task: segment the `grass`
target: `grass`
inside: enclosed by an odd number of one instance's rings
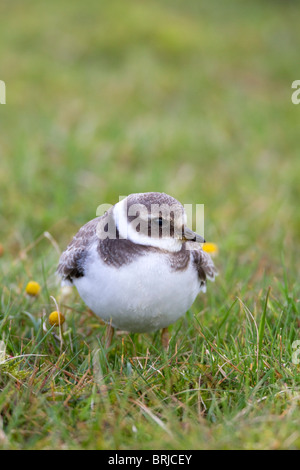
[[[298,107],[291,103],[291,84],[297,77],[299,34],[296,1],[241,2],[232,0],[227,3],[170,0],[82,2],[55,1],[47,4],[31,0],[24,11],[22,2],[1,1],[0,79],[6,81],[7,105],[0,105],[1,135],[0,150],[0,242],[3,247],[0,277],[1,300],[0,313],[0,368],[0,448],[10,449],[300,449],[300,368],[292,362],[293,342],[299,338],[299,288],[297,260],[300,228]],[[220,275],[197,300],[187,315],[172,326],[169,352],[162,351],[159,334],[116,336],[107,355],[103,349],[104,327],[89,313],[75,292],[62,292],[55,274],[59,253],[82,224],[94,217],[99,203],[115,203],[122,194],[151,191],[165,191],[185,203],[205,203],[205,238],[218,244],[219,254],[215,259]],[[67,318],[61,333],[47,323],[47,317],[55,308],[54,297]],[[26,283],[33,278],[43,286],[39,298],[28,298],[25,293]]]

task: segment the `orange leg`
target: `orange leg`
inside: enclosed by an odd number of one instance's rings
[[[168,328],[166,327],[162,329],[161,338],[162,344],[165,350],[168,350],[169,344],[170,339],[169,336]]]
[[[107,350],[110,346],[111,345],[114,334],[114,328],[113,328],[110,323],[107,327],[105,337],[105,347]]]

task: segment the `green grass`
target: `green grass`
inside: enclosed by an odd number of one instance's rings
[[[0,105],[0,242],[5,250],[0,260],[0,339],[6,347],[6,355],[0,353],[0,447],[6,449],[216,449],[300,449],[300,366],[292,363],[293,341],[299,339],[299,276],[298,249],[300,240],[299,183],[300,170],[298,125],[300,108],[291,103],[291,85],[298,73],[300,34],[296,1],[209,2],[169,0],[91,1],[27,2],[25,10],[22,1],[2,1],[0,8],[0,80],[6,81],[7,105]],[[94,217],[99,203],[115,203],[121,195],[149,191],[165,191],[185,203],[205,203],[205,237],[219,245],[219,255],[214,259],[220,275],[197,300],[185,317],[172,326],[169,352],[162,350],[159,334],[116,336],[107,355],[103,349],[104,327],[89,313],[74,290],[67,298],[54,275],[60,252],[82,224]],[[47,317],[55,308],[54,297],[67,318],[60,340],[58,331],[47,324]],[[38,299],[28,299],[24,291],[30,278],[43,285]]]

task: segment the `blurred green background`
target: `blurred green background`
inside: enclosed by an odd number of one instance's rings
[[[295,1],[255,1],[201,2],[194,0],[66,1],[43,2],[2,0],[0,8],[0,79],[7,83],[7,104],[0,107],[1,140],[0,193],[0,240],[14,253],[34,240],[45,230],[49,230],[63,247],[77,228],[95,215],[97,206],[103,202],[115,203],[119,196],[135,192],[160,191],[169,193],[184,203],[205,203],[206,237],[231,250],[234,246],[238,253],[270,254],[270,263],[286,243],[290,249],[299,242],[299,118],[300,108],[291,103],[291,82],[299,77],[299,4]]]

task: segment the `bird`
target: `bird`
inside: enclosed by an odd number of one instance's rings
[[[183,206],[177,199],[167,194],[158,192],[132,193],[111,207],[101,216],[93,219],[81,227],[61,256],[57,270],[63,284],[74,285],[85,304],[108,326],[106,336],[106,347],[110,346],[115,329],[135,333],[149,333],[162,329],[162,342],[165,347],[169,345],[168,327],[185,314],[193,304],[200,291],[205,292],[207,279],[214,281],[217,272],[210,255],[201,249],[205,239],[186,226],[187,217]]]

